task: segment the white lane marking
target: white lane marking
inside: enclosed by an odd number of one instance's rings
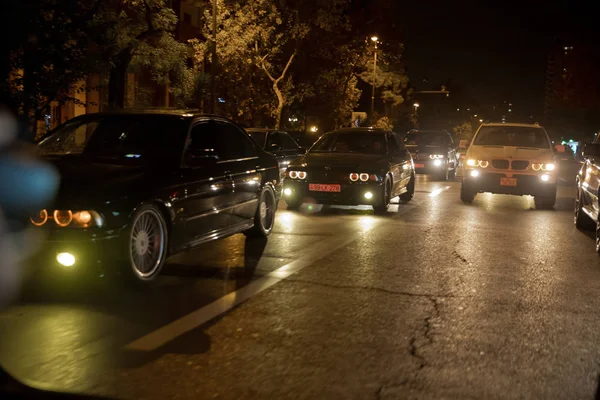
[[[366,233],[385,220],[384,219],[368,224],[359,222],[362,228],[361,232],[357,234],[343,237],[338,237],[323,241],[312,247],[310,252],[264,276],[257,279],[240,289],[224,296],[203,307],[184,316],[124,346],[126,350],[143,351],[153,351],[180,336],[200,326],[214,318],[230,310],[237,305],[281,281],[293,274],[327,256],[339,249],[353,242]],[[401,208],[396,215],[409,211],[413,208]],[[451,187],[447,186],[443,191]]]
[[[439,188],[433,191],[428,195],[431,197],[435,197],[442,193],[443,192],[451,188],[449,187],[451,186],[444,186],[446,187]]]
[[[312,264],[357,239],[359,235],[350,236],[328,240],[312,247],[310,252],[270,273],[253,281],[242,288],[226,295],[203,307],[168,324],[128,344],[124,349],[140,351],[151,351],[196,328],[210,320],[226,312],[242,302],[283,280],[290,275]],[[367,231],[363,230],[362,235]]]

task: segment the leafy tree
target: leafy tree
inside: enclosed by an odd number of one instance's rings
[[[453,128],[453,131],[457,140],[471,140],[474,134],[472,127],[472,124],[469,122],[465,122]]]
[[[150,72],[156,83],[171,83],[175,77],[180,79],[174,83],[182,85],[190,85],[193,81],[187,74],[186,66],[188,46],[175,40],[174,33],[178,19],[167,0],[105,0],[101,9],[97,14],[90,28],[90,33],[94,40],[102,59],[108,61],[108,105],[116,109],[124,107],[128,71],[144,69]]]
[[[375,125],[376,128],[381,128],[387,130],[391,130],[395,127],[394,126],[391,121],[388,117],[383,117],[379,119],[378,119]]]

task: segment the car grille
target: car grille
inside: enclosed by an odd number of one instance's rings
[[[312,183],[345,183],[349,181],[349,173],[347,173],[336,171],[314,170],[307,171],[308,175],[308,181]]]
[[[507,160],[492,160],[492,166],[496,169],[508,169],[509,167],[509,161]]]
[[[529,165],[529,161],[523,160],[518,160],[516,161],[512,161],[511,164],[511,168],[514,170],[526,170]]]

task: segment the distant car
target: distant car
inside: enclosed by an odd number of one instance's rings
[[[353,128],[326,133],[314,144],[305,156],[291,163],[286,173],[283,192],[285,201],[289,209],[298,209],[307,198],[319,204],[364,205],[372,205],[376,212],[386,212],[393,197],[400,196],[400,201],[409,202],[413,196],[415,188],[415,177],[411,156],[402,144],[401,140],[395,133],[378,129],[364,128]]]
[[[258,128],[250,128],[246,130],[251,137],[266,151],[272,153],[276,158],[278,162],[282,180],[289,163],[306,154],[306,149],[302,147],[287,133],[282,131]]]
[[[447,131],[441,130],[411,130],[404,136],[403,141],[404,145],[411,155],[413,159],[416,173],[427,174],[443,180],[454,179],[456,172],[458,162],[457,161],[456,148],[452,137]]]
[[[167,257],[205,242],[241,232],[249,235],[268,236],[273,228],[280,190],[278,166],[275,158],[258,147],[245,131],[229,120],[220,117],[184,112],[164,112],[108,113],[90,114],[72,119],[53,131],[38,144],[40,154],[58,168],[63,179],[55,203],[31,216],[31,223],[47,232],[48,240],[40,256],[44,259],[67,266],[92,263],[100,261],[123,266],[123,271],[137,281],[150,281],[159,274]]]
[[[581,153],[584,161],[580,170],[576,178],[576,197],[574,212],[574,222],[577,228],[595,231],[596,252],[600,253],[600,235],[599,210],[600,170],[600,142],[597,138],[593,143],[585,144],[581,150]]]
[[[464,168],[461,189],[461,200],[466,203],[472,203],[477,193],[484,192],[518,195],[533,195],[536,208],[552,208],[555,203],[557,187],[557,168],[553,149],[549,138],[544,128],[537,124],[495,123],[485,123],[479,127],[467,152],[467,158]]]

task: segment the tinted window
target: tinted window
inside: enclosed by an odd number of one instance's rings
[[[378,154],[387,154],[384,134],[369,133],[361,132],[341,132],[339,133],[330,133],[323,136],[315,143],[309,152],[353,153]]]
[[[174,117],[158,116],[115,115],[117,116],[96,116],[92,118],[84,118],[62,126],[39,144],[40,153],[47,156],[80,155],[97,158],[109,158],[142,159],[169,154],[180,151],[183,138],[185,134],[185,126],[183,121]]]
[[[216,121],[202,122],[194,126],[191,132],[190,138],[189,149],[195,151],[204,151],[206,150],[215,152],[219,160],[223,161],[247,158],[256,156],[256,151],[249,137],[234,125],[227,123]]]
[[[277,146],[281,147],[282,145],[280,138],[278,134],[274,132],[272,132],[268,134],[268,136],[266,145],[266,149],[269,151],[271,150],[273,145],[277,145]]]
[[[298,146],[296,142],[286,133],[280,133],[279,135],[281,142],[282,148],[285,150],[297,150]]]
[[[409,132],[404,136],[403,142],[405,145],[412,146],[416,145],[423,146],[435,147],[448,145],[449,141],[449,135],[445,132]]]
[[[545,132],[542,128],[533,127],[495,126],[484,126],[479,131],[474,141],[474,145],[503,146],[530,147],[539,148],[550,148],[550,144],[547,136]]]
[[[267,132],[259,131],[251,131],[253,132],[248,132],[248,133],[261,147],[265,146]]]
[[[387,135],[387,142],[390,153],[396,154],[400,154],[400,147],[397,142],[395,136],[396,135],[390,134]]]

